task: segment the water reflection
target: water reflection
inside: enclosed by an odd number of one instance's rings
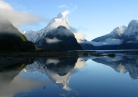
[[[31,64],[33,61],[33,59],[29,59],[15,58],[0,58],[0,97],[13,97],[16,93],[21,92],[27,89],[28,85],[32,85],[32,84],[28,82],[30,81],[23,81],[19,78],[18,74],[24,69],[22,68],[25,68],[27,64]]]
[[[85,61],[83,59],[75,57],[65,57],[63,58],[42,58],[36,59],[36,62],[34,64],[30,65],[29,65],[25,68],[27,72],[34,72],[38,71],[48,76],[53,83],[57,85],[62,89],[64,89],[68,91],[69,91],[72,89],[67,86],[69,82],[71,76],[77,69],[82,67],[85,66]]]
[[[109,79],[113,77],[118,78],[112,74],[115,74],[113,73],[109,76],[102,74],[97,70],[93,70],[98,68],[95,66],[92,68],[89,67],[93,67],[89,65],[95,65],[94,62],[103,64],[107,66],[111,67],[117,72],[125,74],[129,73],[130,77],[133,79],[138,79],[138,56],[115,56],[114,58],[108,57],[96,57],[92,56],[90,57],[87,56],[83,57],[74,57],[44,58],[29,59],[17,58],[19,59],[10,58],[4,59],[6,58],[0,58],[0,97],[30,97],[30,95],[34,95],[32,96],[35,97],[39,96],[40,87],[48,91],[44,92],[42,97],[48,95],[52,95],[57,97],[60,96],[78,96],[78,94],[83,94],[83,96],[81,97],[85,96],[85,92],[92,96],[90,89],[91,90],[95,91],[96,87],[99,91],[98,84],[100,84],[100,89],[104,91],[107,86],[111,88],[114,88],[107,82],[111,79]],[[81,71],[78,71],[82,69],[85,68],[85,72],[81,72],[80,75],[78,73]],[[118,79],[119,84],[122,84],[123,80]],[[33,93],[26,95],[24,94],[29,93],[30,90]],[[104,79],[102,79],[103,76],[107,78],[108,80]],[[117,90],[117,85],[113,87]],[[105,81],[101,82],[100,78]],[[74,83],[70,86],[69,83]],[[75,89],[76,90],[74,93],[74,87]],[[53,90],[54,92],[56,94],[53,94]],[[87,61],[87,60],[91,60],[92,61]],[[91,62],[92,63],[87,63],[87,62]],[[77,87],[82,87],[80,88],[76,88]],[[102,68],[100,67],[100,69],[104,69]],[[107,92],[103,92],[103,94],[105,93]],[[78,92],[80,93],[76,92],[77,91],[80,91]],[[89,88],[89,90],[86,89]],[[38,93],[35,92],[38,91]],[[73,78],[71,77],[74,76]],[[84,85],[82,84],[85,83]],[[50,85],[52,84],[53,86]],[[76,86],[79,85],[81,86]],[[60,90],[58,89],[61,88]]]
[[[117,56],[113,58],[109,57],[99,57],[91,59],[93,60],[93,61],[107,65],[111,67],[117,72],[123,73],[127,73],[128,72],[131,78],[134,79],[138,79],[138,56]]]

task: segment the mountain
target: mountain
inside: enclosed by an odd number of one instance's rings
[[[35,47],[33,43],[27,40],[27,39],[22,33],[18,31],[18,29],[13,26],[9,21],[0,19],[0,52],[10,52],[21,51],[25,52],[23,51],[34,51],[35,49]]]
[[[64,26],[68,29],[70,29],[71,28],[68,22],[67,17],[63,14],[65,13],[60,13],[56,16],[58,17],[53,18],[46,27],[38,31],[31,31],[33,30],[29,31],[25,31],[24,35],[28,38],[27,39],[35,43],[36,42],[40,39],[44,38],[42,37],[44,36],[50,31],[54,29],[55,29],[60,26]]]
[[[37,47],[47,50],[66,50],[64,51],[69,50],[82,50],[82,47],[80,45],[77,41],[73,33],[72,29],[69,24],[67,19],[64,13],[60,13],[57,17],[53,18],[50,22],[45,28],[41,30],[36,32],[37,31],[30,31],[25,33],[25,36],[31,41],[35,43]],[[34,34],[31,34],[32,33]]]
[[[42,37],[44,38],[41,38],[36,42],[36,46],[40,48],[42,48],[46,50],[56,50],[60,51],[73,50],[80,50],[82,49],[80,45],[77,41],[73,33],[65,27],[63,26],[59,26],[59,27],[55,29],[50,31],[44,36]]]
[[[138,60],[138,56],[117,56],[113,58],[107,57],[99,57],[92,59],[93,61],[104,64],[105,65],[109,66],[115,70],[116,72],[123,73],[127,73],[128,72],[131,78],[134,79],[138,79],[138,66],[137,62],[138,64],[137,58]]]
[[[94,50],[95,48],[95,47],[89,40],[88,42],[85,38],[85,40],[83,40],[80,44],[83,50]]]
[[[32,41],[34,43],[38,37],[36,37],[40,35],[39,34],[37,31],[29,30],[31,31],[24,31],[23,33],[29,41]]]
[[[124,26],[115,28],[111,33],[100,37],[96,38],[91,41],[91,44],[95,45],[95,49],[100,49],[104,50],[102,49],[110,50],[125,49],[138,49],[138,22],[137,20],[133,20],[129,23],[128,27],[126,27]]]
[[[96,38],[91,41],[95,42],[105,42],[109,39],[121,39],[121,37],[126,29],[128,27],[124,26],[119,27],[115,28],[112,32],[106,35]]]
[[[118,49],[118,44],[119,46],[122,42],[122,38],[121,40],[123,34],[127,27],[123,26],[115,28],[112,32],[108,34],[94,39],[95,40],[89,41],[85,40],[81,43],[80,44],[84,50],[89,50],[104,49]],[[110,48],[109,46],[110,44]]]
[[[129,37],[132,37],[137,36],[135,37],[137,40],[138,32],[138,20],[132,20],[129,24],[124,34],[125,35]]]

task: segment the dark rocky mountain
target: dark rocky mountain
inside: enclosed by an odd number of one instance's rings
[[[9,21],[4,20],[0,20],[0,52],[11,52],[24,51],[22,52],[30,51],[34,51],[35,49],[35,47],[33,43],[27,40],[27,39],[22,33],[18,31],[18,29],[13,26]]]
[[[50,31],[44,36],[42,37],[44,38],[41,38],[35,43],[37,47],[47,50],[55,50],[59,51],[74,50],[82,50],[81,46],[80,45],[77,41],[73,33],[65,27],[63,26],[59,26],[59,27],[55,29]]]

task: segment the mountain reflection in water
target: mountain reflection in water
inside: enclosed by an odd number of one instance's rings
[[[86,57],[66,57],[52,58],[54,57],[49,58],[45,58],[27,59],[20,58],[16,59],[12,58],[0,58],[0,97],[30,97],[30,95],[34,97],[36,97],[39,95],[43,95],[40,97],[47,96],[43,94],[48,94],[46,95],[60,97],[66,96],[68,97],[73,96],[77,96],[81,97],[80,95],[79,88],[77,92],[76,88],[74,91],[75,85],[73,87],[72,84],[73,83],[79,84],[79,82],[74,81],[78,78],[72,77],[79,73],[80,71],[78,70],[83,70],[83,68],[88,68],[86,72],[87,75],[88,71],[91,72],[90,70],[95,68],[89,68],[88,65],[92,65],[95,63],[93,62],[99,63],[112,68],[117,72],[127,74],[127,71],[132,79],[138,79],[138,56],[116,56],[113,58],[105,56],[103,57],[93,57],[95,56],[88,57],[84,56]],[[81,75],[82,76],[86,75],[81,73],[80,74],[76,76],[80,76],[80,81],[84,81],[86,85],[85,80],[89,81],[92,78],[88,75],[87,79],[81,79]],[[84,93],[83,93],[82,97],[86,95],[85,91],[87,93],[87,97],[89,97],[88,95],[95,95],[85,90],[86,88],[80,88],[80,90],[82,89]],[[42,87],[48,91],[41,94],[40,89]],[[97,83],[99,82],[98,79],[97,74],[93,75],[97,78]],[[87,63],[87,59],[89,63],[91,59],[93,64]],[[90,87],[88,86],[87,88],[97,88],[93,86],[94,87]],[[39,94],[35,95],[37,90]],[[92,81],[91,83],[87,83],[87,84],[92,85]],[[58,86],[61,90],[57,89]],[[107,79],[107,83],[108,85],[108,81]],[[51,84],[53,85],[55,86],[51,86]],[[28,91],[32,91],[32,93],[30,92]],[[55,94],[52,93],[54,92]]]
[[[48,76],[51,81],[55,84],[59,86],[62,89],[66,89],[64,90],[70,91],[70,89],[67,85],[69,82],[71,76],[76,70],[77,69],[82,67],[85,66],[85,61],[83,61],[83,59],[75,57],[67,57],[63,58],[42,58],[36,59],[35,63],[31,65],[29,65],[25,68],[27,72],[33,72],[38,71]]]
[[[123,73],[127,73],[128,72],[131,78],[134,79],[138,79],[138,56],[117,56],[113,58],[107,57],[101,57],[92,59],[93,61],[107,65],[111,67],[117,72]]]

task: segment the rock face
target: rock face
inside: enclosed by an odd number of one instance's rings
[[[56,29],[52,30],[49,32],[44,36],[36,42],[36,46],[40,48],[52,50],[64,51],[69,50],[82,50],[82,49],[80,45],[77,41],[73,33],[65,27],[64,26],[60,26]]]
[[[35,47],[33,43],[27,40],[27,39],[22,33],[17,30],[19,29],[17,29],[8,21],[4,20],[0,20],[0,52],[12,52],[16,51],[14,52],[19,51],[34,51],[35,49]]]

